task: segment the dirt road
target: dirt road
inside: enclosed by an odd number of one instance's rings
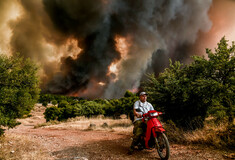
[[[32,117],[20,120],[22,124],[13,129],[8,130],[6,134],[10,134],[25,135],[29,137],[33,141],[35,141],[42,145],[50,154],[52,159],[61,160],[72,160],[76,159],[85,160],[112,159],[119,160],[125,159],[129,160],[142,159],[155,159],[159,160],[156,150],[151,150],[135,151],[132,155],[128,155],[127,152],[131,142],[131,134],[125,134],[120,132],[116,132],[91,130],[80,130],[72,128],[70,129],[61,129],[57,128],[47,127],[38,128],[34,129],[35,125],[45,122],[43,115],[44,107],[39,107],[32,112]],[[216,151],[208,149],[201,149],[197,147],[179,145],[175,144],[171,144],[170,148],[171,150],[171,154],[170,159],[175,160],[219,160],[226,159],[221,152]]]

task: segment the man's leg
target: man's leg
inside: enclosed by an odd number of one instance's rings
[[[140,139],[143,134],[143,132],[142,123],[144,122],[140,121],[136,121],[134,124],[133,135],[134,133],[133,138],[133,140],[131,146],[129,150],[129,152],[133,152],[134,148],[139,142]]]

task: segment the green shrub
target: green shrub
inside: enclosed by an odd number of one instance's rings
[[[57,104],[57,101],[56,100],[52,100],[52,104],[55,105]]]
[[[74,106],[68,105],[64,106],[66,107],[60,108],[60,115],[58,119],[59,121],[69,119],[67,118],[71,118],[76,117],[74,111]]]
[[[62,100],[60,103],[59,101],[58,108],[62,108],[67,106],[68,105],[70,104],[65,100]]]
[[[42,106],[47,107],[48,103],[49,102],[44,101],[42,104]]]
[[[53,120],[57,120],[60,116],[61,118],[61,109],[57,107],[53,106],[48,108],[47,108],[44,113],[44,116],[47,122]]]
[[[45,112],[44,111],[45,118],[47,122],[50,121],[56,120],[60,121],[65,120],[69,118],[73,118],[73,117],[85,115],[85,113],[87,113],[81,105],[82,104],[75,103],[77,104],[72,105],[65,103],[67,102],[61,104],[67,104],[62,106],[64,107],[58,107],[54,106],[47,108]]]
[[[39,97],[39,91],[40,93],[39,84],[39,79],[37,75],[38,68],[31,60],[27,59],[26,60],[22,58],[18,54],[13,57],[8,57],[0,54],[0,128],[3,126],[11,128],[17,125],[16,118],[20,118],[30,113],[31,109],[33,108]]]
[[[160,73],[158,77],[154,75],[150,75],[148,80],[144,85],[145,90],[149,93],[150,97],[149,100],[163,111],[166,112],[165,120],[172,120],[178,127],[182,127],[189,130],[203,127],[206,116],[213,113],[219,119],[226,118],[227,116],[231,124],[233,122],[235,106],[235,100],[234,96],[235,86],[235,80],[234,78],[235,74],[234,70],[235,66],[235,55],[234,57],[235,47],[234,42],[230,48],[223,36],[214,53],[208,49],[206,51],[208,59],[203,58],[205,57],[194,56],[192,64],[184,65],[179,62],[175,62],[174,65],[170,60],[170,67],[165,69],[164,73]]]
[[[78,116],[84,116],[89,117],[99,115],[101,114],[107,116],[112,116],[116,115],[125,114],[129,115],[129,117],[133,118],[133,103],[139,98],[134,94],[130,94],[132,93],[127,92],[129,96],[119,99],[108,100],[104,99],[97,99],[93,101],[90,101],[82,99],[78,100],[80,98],[75,98],[69,102],[65,100],[61,100],[58,104],[58,109],[53,109],[47,110],[45,111],[47,112],[45,117],[47,121],[52,120],[60,120],[58,121],[64,120]],[[55,113],[55,115],[52,113],[53,111],[58,112],[59,108],[59,113]],[[49,95],[48,95],[45,97],[54,97]],[[46,98],[44,97],[44,99],[48,99]]]
[[[88,116],[86,117],[91,117],[92,115],[96,115],[103,114],[106,112],[103,110],[104,106],[103,104],[100,104],[93,101],[88,101],[86,102],[82,105],[83,115]]]

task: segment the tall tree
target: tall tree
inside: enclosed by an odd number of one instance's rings
[[[39,91],[40,93],[39,84],[39,80],[37,75],[38,67],[29,59],[23,59],[18,53],[17,56],[11,57],[3,56],[5,55],[0,55],[0,129],[4,126],[7,127],[12,128],[17,125],[16,119],[24,116],[25,115],[29,114],[34,105],[37,101],[39,97]],[[1,129],[1,134],[3,133],[3,129]]]
[[[204,126],[203,125],[204,120],[208,113],[213,114],[218,118],[228,118],[232,123],[234,115],[234,104],[235,96],[234,98],[235,82],[235,60],[234,56],[235,48],[234,41],[229,48],[226,38],[224,36],[220,41],[214,53],[209,49],[206,49],[206,51],[208,58],[196,56],[193,57],[194,61],[189,65],[184,65],[179,62],[175,62],[173,65],[170,60],[170,67],[168,68],[156,78],[154,75],[150,75],[148,81],[144,84],[145,88],[151,95],[151,101],[157,105],[161,109],[166,112],[165,118],[173,120],[177,125],[189,129],[193,129]]]

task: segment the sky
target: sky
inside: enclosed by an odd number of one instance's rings
[[[18,52],[26,58],[30,58],[40,65],[40,69],[41,89],[45,93],[59,94],[89,98],[118,98],[124,95],[125,91],[128,90],[137,92],[140,86],[140,82],[145,78],[145,73],[153,73],[157,76],[161,72],[169,65],[169,59],[181,61],[183,63],[187,64],[192,61],[191,56],[194,55],[206,56],[205,48],[214,49],[221,38],[225,36],[230,43],[235,40],[235,0],[194,0],[190,1],[182,0],[96,0],[33,0],[0,0],[0,54],[13,55]]]

